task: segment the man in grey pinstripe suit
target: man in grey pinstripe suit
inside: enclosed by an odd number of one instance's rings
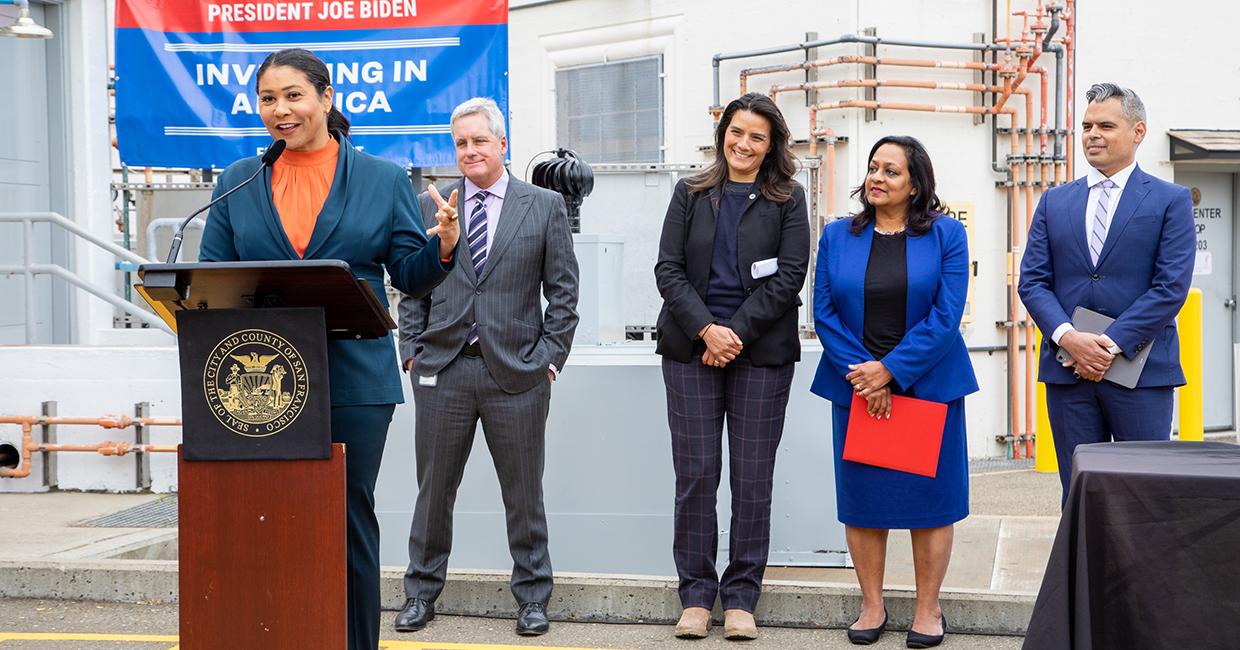
[[[565,364],[577,323],[578,268],[562,196],[510,177],[503,165],[506,143],[504,118],[493,100],[475,97],[455,108],[451,120],[458,165],[465,177],[444,200],[433,187],[418,200],[428,228],[437,225],[437,213],[455,219],[459,211],[463,233],[454,255],[462,257],[452,273],[425,299],[404,298],[399,304],[400,352],[413,383],[416,417],[415,445],[418,492],[409,543],[410,561],[404,581],[406,601],[394,624],[397,631],[417,631],[434,618],[434,603],[443,587],[451,545],[453,505],[479,419],[496,468],[506,512],[508,539],[514,565],[510,589],[520,607],[515,631],[526,636],[546,633],[549,625],[544,611],[552,589],[552,570],[547,548],[547,529],[543,501],[544,436],[552,383]],[[539,293],[548,303],[544,312]]]

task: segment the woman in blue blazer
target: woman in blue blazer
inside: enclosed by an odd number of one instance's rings
[[[347,140],[349,122],[332,104],[333,91],[325,64],[308,51],[292,49],[271,54],[259,69],[256,82],[262,121],[274,138],[286,140],[287,152],[260,178],[212,208],[203,234],[200,261],[330,259],[347,261],[355,275],[375,288],[383,287],[385,269],[395,287],[418,298],[428,294],[448,273],[459,234],[453,210],[441,215],[436,237],[427,238],[409,178],[399,166],[356,151]],[[380,612],[378,543],[379,533],[373,495],[387,431],[396,404],[404,401],[392,335],[369,340],[332,340],[328,342],[332,441],[346,443],[349,650],[376,650]],[[245,158],[231,165],[220,175],[214,195],[228,191],[253,174],[262,163],[258,158]],[[386,293],[379,290],[376,297],[387,307]]]
[[[864,207],[855,216],[828,224],[820,239],[815,276],[814,307],[817,333],[824,349],[811,391],[833,402],[834,454],[838,510],[863,594],[862,612],[847,634],[854,644],[873,644],[888,623],[882,599],[883,573],[888,529],[902,528],[911,530],[917,589],[917,608],[907,641],[908,648],[925,648],[940,644],[946,627],[937,598],[950,556],[954,523],[968,515],[967,458],[963,397],[978,388],[959,326],[966,298],[968,259],[966,232],[960,222],[943,216],[929,156],[920,142],[910,137],[890,136],[880,139],[871,150],[865,183],[854,192]],[[948,412],[935,479],[843,460],[842,455],[854,392],[865,398],[869,417],[889,417],[893,393],[948,404]]]

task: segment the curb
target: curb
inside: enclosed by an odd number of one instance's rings
[[[123,602],[176,602],[178,597],[177,561],[161,560],[29,561],[0,560],[0,597]],[[587,622],[673,624],[681,614],[675,578],[642,576],[564,573],[555,575],[555,591],[548,613],[553,620]],[[860,606],[860,591],[855,585],[775,580],[764,583],[761,601],[755,615],[761,625],[790,627],[843,628],[851,624]],[[954,632],[996,635],[1024,635],[1032,612],[1035,594],[945,589],[940,596],[944,610],[949,611]],[[509,591],[509,575],[492,571],[450,570],[445,588],[435,607],[439,613],[514,619],[517,606]],[[887,589],[886,598],[892,627],[910,625],[915,604],[913,590]],[[382,605],[387,610],[397,610],[403,605],[403,568],[385,567],[382,574]]]

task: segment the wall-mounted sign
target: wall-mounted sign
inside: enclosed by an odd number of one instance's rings
[[[295,46],[312,51],[327,63],[335,92],[335,104],[353,123],[351,141],[363,150],[407,166],[450,166],[456,163],[449,128],[450,113],[458,103],[475,96],[491,96],[506,113],[508,103],[507,0],[304,0],[296,1],[254,0],[235,2],[216,0],[116,0],[117,131],[121,160],[132,166],[223,167],[240,158],[259,154],[271,140],[259,117],[255,85],[258,66],[271,52]]]
[[[974,321],[973,306],[974,282],[977,275],[977,265],[973,243],[973,222],[975,210],[972,203],[960,202],[946,202],[946,215],[958,220],[965,226],[970,256],[968,290],[962,318],[962,324],[970,324]]]

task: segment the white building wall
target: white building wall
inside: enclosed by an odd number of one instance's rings
[[[694,0],[571,0],[547,3],[512,0],[510,23],[512,167],[521,174],[534,153],[555,147],[555,68],[656,54],[663,55],[666,162],[704,161],[700,147],[711,142],[711,58],[714,53],[756,49],[800,41],[809,30],[824,38],[875,26],[881,37],[970,42],[975,32],[990,32],[992,0],[906,0],[887,4],[793,0],[768,3]],[[1114,80],[1140,92],[1149,110],[1149,134],[1137,157],[1145,171],[1172,180],[1166,133],[1169,128],[1240,128],[1240,67],[1235,66],[1231,27],[1240,21],[1240,3],[1213,1],[1172,8],[1153,0],[1133,0],[1118,11],[1112,3],[1077,2],[1076,122],[1084,111],[1084,90],[1095,80]],[[974,321],[965,331],[970,346],[1002,345],[1004,333],[992,324],[1005,318],[1006,201],[990,168],[990,125],[974,125],[969,115],[879,112],[876,122],[864,122],[861,110],[825,112],[820,122],[850,140],[838,150],[836,214],[850,210],[847,190],[860,182],[869,145],[882,134],[905,133],[923,139],[936,163],[940,197],[975,205],[972,257],[978,261],[979,277],[974,287]],[[161,351],[82,347],[69,355],[75,362],[51,364],[38,348],[0,348],[0,413],[35,413],[41,400],[57,399],[64,415],[128,411],[137,400],[151,400],[156,416],[179,412],[172,347]],[[71,217],[103,236],[115,231],[109,204],[110,133],[106,123],[113,1],[67,0],[68,30],[56,37],[66,43],[70,99],[70,145],[73,152]],[[974,362],[983,391],[968,401],[971,456],[992,456],[1003,452],[992,437],[1005,429],[1006,398],[1005,354],[975,353]],[[168,338],[158,332],[112,330],[112,307],[80,292],[76,298],[77,338],[85,346],[134,343],[161,344]],[[129,460],[66,454],[60,475],[66,487],[128,489]],[[111,257],[79,243],[75,270],[99,284],[111,285],[115,278]],[[975,100],[970,93],[879,88],[881,100],[967,104]],[[799,61],[802,55],[791,53],[721,64],[722,101],[737,95],[737,71],[752,65]],[[972,82],[970,72],[880,67],[878,77]],[[806,138],[807,116],[802,96],[790,93],[779,99],[796,138]],[[882,46],[879,56],[967,60],[969,53]],[[751,90],[802,80],[798,72],[754,78]],[[822,79],[860,78],[859,66],[839,66],[820,73]],[[863,53],[860,45],[822,48],[820,56]],[[826,90],[821,99],[862,98],[861,90]],[[175,479],[168,467],[157,464],[156,483],[167,488]],[[98,439],[98,432],[76,433],[65,429],[61,440]],[[1053,69],[1054,57],[1046,54],[1039,63]],[[40,368],[39,381],[31,381],[31,368]],[[1014,9],[1033,5],[1016,0]]]
[[[666,162],[700,162],[708,159],[699,148],[712,143],[712,121],[706,110],[712,102],[711,59],[715,53],[756,50],[803,41],[808,31],[824,39],[873,27],[879,37],[946,42],[972,42],[975,33],[992,34],[992,0],[903,1],[896,4],[799,0],[764,3],[693,0],[575,0],[547,3],[514,1],[509,16],[513,169],[522,169],[535,153],[556,147],[554,74],[556,66],[577,65],[659,54],[664,57]],[[1198,9],[1170,11],[1165,3],[1142,0],[1125,4],[1122,13],[1109,3],[1079,2],[1076,68],[1076,123],[1084,113],[1084,91],[1094,81],[1111,80],[1136,89],[1149,108],[1149,135],[1137,158],[1144,169],[1165,179],[1173,179],[1166,133],[1169,128],[1240,128],[1240,97],[1226,91],[1240,83],[1240,68],[1222,63],[1235,57],[1227,27],[1240,19],[1240,4],[1220,2],[1193,4]],[[970,347],[1003,346],[1006,333],[994,323],[1006,320],[1007,204],[1005,192],[994,185],[1004,177],[991,171],[991,124],[976,125],[966,114],[879,111],[875,121],[865,122],[860,108],[821,112],[819,122],[849,140],[837,149],[836,203],[823,209],[844,215],[857,206],[846,194],[861,181],[870,145],[884,134],[908,134],[923,140],[935,163],[939,194],[947,203],[968,202],[975,208],[970,256],[979,264],[972,297],[974,320],[963,329]],[[972,358],[983,390],[968,400],[971,456],[982,457],[1005,453],[993,437],[1007,430],[1007,354],[975,352]],[[739,93],[738,73],[742,68],[803,61],[801,51],[720,63],[722,105]],[[976,95],[961,91],[879,88],[879,101],[949,104],[976,104]],[[877,78],[975,82],[972,71],[880,66]],[[803,94],[787,93],[777,99],[796,138],[807,138],[808,117]],[[970,61],[971,52],[882,46],[877,56]],[[802,71],[751,77],[749,91],[767,91],[774,84],[803,82]],[[844,65],[821,69],[819,79],[862,78],[861,65]],[[861,89],[821,90],[819,101],[865,98]],[[819,58],[864,53],[862,45],[836,45],[819,49]],[[1021,19],[998,16],[998,35],[1019,35]],[[1037,62],[1049,70],[1048,105],[1053,107],[1055,58],[1047,53]],[[1024,84],[1034,90],[1034,121],[1038,105],[1038,78],[1031,74]],[[1015,96],[1009,103],[1023,119],[1024,103]],[[1036,3],[1015,1],[1012,10],[1033,9]],[[1007,137],[999,138],[999,157],[1007,154]],[[1191,33],[1191,59],[1181,52]],[[1078,146],[1071,140],[1064,150],[1071,156]],[[1017,209],[1024,222],[1024,200],[1017,200]],[[1048,127],[1054,127],[1053,113],[1048,112]],[[1075,175],[1083,175],[1079,156]],[[590,200],[582,208],[587,220]]]
[[[112,145],[108,120],[110,103],[108,85],[109,44],[112,40],[108,9],[101,1],[71,0],[65,3],[68,33],[55,35],[58,41],[65,44],[67,73],[66,97],[71,110],[66,111],[72,164],[67,217],[87,227],[99,237],[113,237],[116,231],[112,216],[110,190]],[[77,342],[94,346],[112,337],[113,306],[79,291],[76,300]],[[114,260],[112,255],[80,238],[75,238],[76,273],[104,287],[112,287],[115,281]]]
[[[1111,3],[1079,2],[1077,77],[1078,128],[1085,104],[1084,93],[1092,83],[1109,80],[1136,90],[1147,108],[1148,135],[1138,151],[1138,163],[1147,173],[1173,181],[1173,167],[1169,160],[1168,129],[1240,129],[1240,66],[1236,62],[1235,25],[1240,24],[1240,3],[1218,0],[1173,4],[1143,0],[1124,4],[1120,13]],[[1078,147],[1077,162],[1085,164]]]
[[[512,158],[515,169],[523,169],[533,154],[556,147],[554,73],[557,65],[577,65],[657,54],[664,56],[666,162],[697,162],[709,159],[699,149],[712,143],[712,56],[717,53],[762,49],[802,41],[811,30],[823,39],[874,27],[882,37],[971,43],[974,33],[990,31],[989,3],[973,1],[908,3],[908,11],[861,3],[829,3],[795,0],[771,4],[688,1],[639,2],[598,0],[576,0],[521,9],[516,2],[510,16]],[[974,204],[973,255],[982,278],[974,285],[974,323],[966,329],[969,346],[991,346],[1005,343],[1004,332],[993,324],[1006,318],[1006,200],[994,183],[1003,177],[990,171],[990,124],[974,125],[972,115],[879,111],[876,121],[866,123],[860,108],[820,112],[820,123],[849,140],[837,148],[836,201],[830,212],[844,215],[854,208],[848,192],[861,181],[870,145],[884,134],[910,134],[924,141],[935,161],[939,195],[946,201]],[[992,438],[1006,428],[1006,384],[1004,355],[980,353],[974,356],[983,392],[968,401],[972,456],[994,456],[1004,451]],[[722,105],[739,94],[738,74],[743,68],[803,61],[801,51],[720,63]],[[881,88],[878,92],[881,101],[956,104],[975,104],[976,96],[969,92]],[[971,71],[881,67],[878,78],[975,82]],[[807,139],[809,127],[804,93],[785,93],[777,98],[795,138]],[[971,52],[881,46],[877,55],[948,60],[972,60]],[[750,77],[749,91],[768,91],[772,85],[804,82],[803,71]],[[856,79],[864,76],[860,65],[843,65],[821,69],[819,79]],[[819,102],[865,98],[861,89],[828,89],[820,92]],[[861,45],[838,45],[820,48],[819,57],[865,54]],[[587,220],[591,202],[587,199],[582,211]],[[807,147],[798,147],[797,155],[808,155]]]
[[[134,415],[134,404],[145,401],[150,403],[150,418],[179,418],[181,399],[176,347],[155,348],[78,346],[0,346],[0,414],[18,416],[38,416],[43,401],[57,401],[57,416],[98,418],[106,416]],[[133,491],[136,487],[134,454],[122,457],[104,456],[91,452],[66,452],[57,454],[59,488],[64,490]],[[134,429],[106,429],[97,426],[59,425],[57,431],[58,444],[95,444],[105,441],[134,442]],[[177,480],[175,453],[151,454],[152,491],[160,492],[175,491]],[[41,491],[41,474],[27,479],[0,479],[0,491]],[[180,427],[152,427],[150,444],[173,445],[180,443]],[[0,424],[0,442],[20,447],[21,429],[18,425]],[[35,471],[42,471],[39,453],[33,459]],[[38,441],[39,429],[33,433]]]

